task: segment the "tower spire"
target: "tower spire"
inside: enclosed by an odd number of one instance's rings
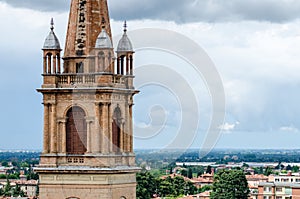
[[[109,14],[107,0],[72,0],[71,4],[67,35],[65,49],[64,59],[72,58],[73,59],[77,57],[80,58],[88,56],[95,46],[97,38],[101,31],[103,26],[112,41],[112,39]]]

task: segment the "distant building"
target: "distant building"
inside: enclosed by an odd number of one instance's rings
[[[248,182],[248,185],[254,187],[258,187],[259,183],[264,182],[268,182],[269,179],[268,176],[267,176],[260,174],[257,174],[253,175],[246,175],[246,178]]]
[[[289,173],[285,174],[282,173],[278,175],[270,175],[269,178],[269,182],[283,182],[296,183],[300,183],[300,175],[299,173],[295,173],[287,172]]]
[[[204,192],[199,194],[187,196],[180,198],[178,199],[210,199],[210,192],[208,191]]]
[[[268,182],[268,177],[264,175],[260,174],[262,175],[254,174],[256,175],[246,175],[246,177],[250,191],[250,195],[249,199],[257,199],[258,195],[258,187],[259,183],[264,182]]]
[[[8,170],[10,170],[14,168],[12,167],[6,167],[0,166],[0,174],[6,174]]]
[[[296,183],[292,183],[272,182],[261,182],[258,187],[258,195],[257,199],[292,199],[290,198],[296,199],[300,199],[300,184]]]
[[[198,188],[202,188],[204,186],[211,185],[213,184],[213,180],[214,174],[204,174],[202,175],[197,178],[192,178],[190,181]]]
[[[11,187],[15,187],[17,183],[18,184],[20,188],[28,197],[32,198],[37,196],[37,191],[38,181],[36,180],[29,180],[22,178],[18,180],[13,179],[9,180],[10,182]],[[5,179],[1,179],[0,182],[0,188],[4,188],[7,182],[7,180]]]

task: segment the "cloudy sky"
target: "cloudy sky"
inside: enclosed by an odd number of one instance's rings
[[[121,34],[122,20],[127,19],[130,30],[137,30],[143,28],[157,28],[174,31],[189,38],[203,48],[214,63],[217,70],[222,79],[226,98],[226,115],[224,123],[219,126],[222,131],[221,136],[215,141],[218,148],[300,148],[300,122],[299,118],[300,112],[300,44],[300,1],[296,0],[234,0],[228,1],[210,0],[123,0],[123,1],[109,0],[112,27],[114,35]],[[0,0],[0,21],[1,29],[0,46],[1,70],[0,89],[2,94],[0,106],[1,110],[0,120],[1,130],[0,149],[40,149],[42,142],[42,115],[41,95],[34,90],[41,85],[42,58],[41,49],[43,42],[49,31],[49,19],[54,16],[56,24],[55,30],[63,47],[65,35],[70,0]],[[145,139],[135,138],[135,148],[147,147],[152,148],[163,148],[168,144],[165,140],[173,134],[178,126],[178,122],[182,116],[177,116],[180,107],[175,99],[171,99],[167,92],[155,87],[142,87],[140,95],[136,97],[135,120],[138,127],[147,126],[164,121],[167,127],[150,138]],[[203,116],[191,147],[201,147],[205,136],[209,136],[206,131],[209,125],[211,115],[210,100],[200,97],[199,111]],[[147,62],[147,57],[169,60],[176,59],[163,54],[149,53],[143,51],[136,54],[138,64],[142,65]],[[149,122],[149,116],[145,112],[145,107],[152,109],[151,116],[158,118],[166,117],[168,119]],[[209,95],[200,89],[192,88],[196,95],[204,96]],[[164,107],[165,114],[160,114],[159,109],[160,105]],[[172,61],[155,64],[172,65]]]

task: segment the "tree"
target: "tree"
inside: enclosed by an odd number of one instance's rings
[[[25,194],[23,190],[22,191],[19,185],[17,183],[16,186],[13,190],[12,188],[12,195],[15,197],[19,196],[24,197],[25,195]]]
[[[212,172],[212,168],[209,164],[209,166],[207,166],[206,173],[211,174]]]
[[[183,195],[184,193],[184,189],[185,183],[184,178],[180,176],[176,176],[176,177],[172,179],[173,188],[172,195],[176,196]]]
[[[189,181],[185,182],[185,184],[186,194],[191,195],[195,194],[196,192],[197,194],[197,189],[191,181]]]
[[[299,172],[299,167],[297,166],[293,166],[292,171],[292,172],[296,173]]]
[[[292,169],[291,165],[288,165],[286,168],[287,171],[291,171]]]
[[[140,172],[142,173],[138,173],[136,178],[137,180],[137,199],[148,199],[152,198],[152,196],[156,191],[158,187],[157,187],[159,183],[156,179],[151,173],[147,172]]]
[[[170,174],[173,174],[173,168],[171,166],[170,170]]]
[[[4,191],[4,196],[11,196],[11,191],[12,193],[11,188],[12,190],[10,183],[10,182],[7,178],[6,186],[5,184]]]
[[[203,192],[212,190],[212,186],[210,185],[205,185],[198,190],[202,193]]]
[[[185,177],[187,177],[188,173],[187,175],[187,170],[186,169],[182,169],[181,171],[181,175]]]
[[[264,175],[268,176],[272,174],[273,172],[273,170],[269,167],[267,167],[264,172]]]
[[[172,180],[169,176],[166,180],[162,180],[159,187],[159,191],[160,195],[164,197],[172,194],[174,191],[172,184],[171,180],[172,182]]]
[[[197,177],[202,176],[200,175],[204,174],[204,168],[205,167],[201,166],[196,168],[198,169],[195,171],[197,173]]]
[[[245,175],[242,170],[222,170],[217,173],[214,179],[214,181],[212,187],[211,199],[247,199],[250,192],[250,191],[248,187],[248,183]]]
[[[194,178],[193,177],[193,173],[191,168],[188,168],[187,177],[190,179]]]
[[[3,167],[8,167],[8,162],[7,161],[3,161],[2,164]]]

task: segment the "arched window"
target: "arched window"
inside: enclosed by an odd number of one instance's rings
[[[98,61],[99,59],[98,63],[98,67],[99,67],[101,72],[103,72],[105,69],[105,56],[104,52],[99,52],[98,57]]]
[[[109,67],[105,70],[110,70],[108,71],[113,72],[111,71],[112,69],[111,70],[112,62],[112,56],[110,52],[108,54],[108,66],[106,67]]]
[[[76,63],[76,73],[84,73],[84,63],[82,62],[78,63]]]
[[[52,73],[52,69],[51,71],[52,67],[52,53],[48,53],[46,56],[47,61],[46,59],[47,71],[47,73],[50,74]]]
[[[86,149],[87,143],[87,126],[85,118],[86,115],[83,109],[79,107],[76,106],[71,108],[70,109],[67,113],[66,135],[67,141],[67,146],[66,146],[68,155],[69,154],[76,154],[80,155],[85,153],[88,150]]]
[[[113,117],[112,132],[112,136],[113,152],[120,152],[120,150],[121,144],[120,146],[121,140],[120,141],[121,132],[121,123],[122,125],[121,118],[121,111],[119,107],[117,107],[114,111]]]
[[[133,75],[133,57],[131,54],[129,58],[130,60],[129,71],[129,75]]]
[[[121,197],[119,198],[121,199],[125,199],[127,198],[123,196]]]

